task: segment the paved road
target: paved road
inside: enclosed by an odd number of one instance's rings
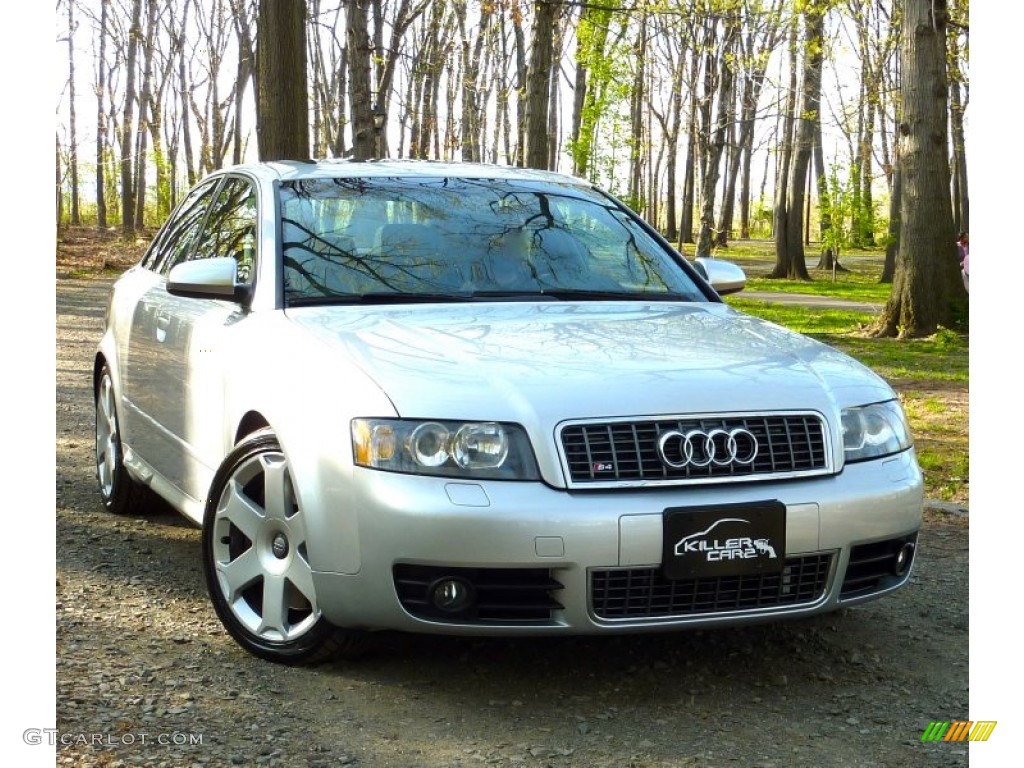
[[[771,302],[803,305],[803,306],[864,312],[879,314],[884,305],[838,299],[827,296],[761,291],[744,291],[737,295],[743,298]]]

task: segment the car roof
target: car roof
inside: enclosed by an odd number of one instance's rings
[[[426,160],[376,160],[363,162],[341,159],[328,159],[312,161],[279,161],[243,164],[221,169],[218,173],[247,172],[265,180],[291,181],[300,179],[321,178],[405,177],[412,178],[447,177],[487,179],[503,179],[568,184],[591,187],[592,183],[577,177],[548,171],[485,163],[455,163]]]

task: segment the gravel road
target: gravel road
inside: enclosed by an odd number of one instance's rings
[[[90,372],[109,281],[61,278],[57,284],[57,691],[57,764],[83,766],[498,766],[607,767],[967,766],[967,743],[921,743],[920,736],[930,721],[965,719],[968,711],[968,533],[966,517],[928,514],[912,584],[892,597],[823,617],[746,628],[617,638],[489,640],[386,635],[366,658],[295,670],[248,657],[222,630],[206,597],[201,569],[199,532],[158,504],[145,518],[117,518],[104,513],[94,488]]]

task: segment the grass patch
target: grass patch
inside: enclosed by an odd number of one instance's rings
[[[806,295],[817,295],[878,304],[885,304],[891,293],[892,285],[879,283],[877,277],[871,278],[861,273],[853,274],[846,273],[839,276],[834,283],[829,279],[817,279],[812,282],[751,278],[747,280],[746,291],[768,291],[791,294]]]

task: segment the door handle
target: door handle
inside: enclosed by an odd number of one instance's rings
[[[170,319],[168,315],[156,315],[156,339],[158,343],[164,343],[166,340],[167,333],[170,323]]]

